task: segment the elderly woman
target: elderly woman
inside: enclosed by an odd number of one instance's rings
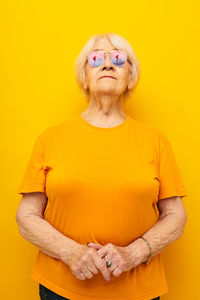
[[[169,140],[160,130],[139,122],[124,112],[123,105],[139,80],[139,65],[136,55],[128,42],[121,36],[111,33],[96,35],[89,39],[76,60],[75,68],[77,81],[89,102],[87,109],[74,117],[47,128],[40,133],[36,140],[22,181],[18,193],[23,195],[17,211],[16,218],[21,235],[40,249],[32,273],[32,278],[39,283],[39,292],[41,299],[104,300],[138,300],[157,299],[168,291],[161,251],[182,236],[187,217],[181,197],[187,196],[180,172]]]

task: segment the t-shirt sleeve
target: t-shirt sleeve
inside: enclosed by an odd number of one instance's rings
[[[183,181],[177,161],[175,157],[174,152],[170,143],[168,139],[165,135],[161,133],[160,135],[159,144],[159,149],[158,170],[158,174],[160,183],[159,190],[158,200],[165,198],[176,196],[181,196],[183,197],[188,196],[187,191],[184,185]]]
[[[43,138],[44,134],[44,130],[43,132],[39,134],[34,143],[28,162],[17,193],[19,194],[33,192],[45,192],[45,170],[44,166],[45,150],[45,142]]]

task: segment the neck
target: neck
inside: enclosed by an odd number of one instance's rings
[[[91,93],[89,104],[87,108],[82,114],[83,117],[90,122],[92,122],[98,124],[105,124],[103,125],[116,123],[116,124],[120,123],[126,119],[126,115],[123,109],[122,101],[122,97],[114,97],[110,95],[103,95],[100,97],[95,97]]]

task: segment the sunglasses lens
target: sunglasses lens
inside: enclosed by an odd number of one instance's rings
[[[92,67],[97,67],[101,65],[104,61],[105,57],[104,56],[104,52],[102,51],[94,51],[88,54],[88,61]],[[119,50],[113,50],[110,57],[111,58],[111,62],[116,65],[119,66],[123,65],[127,60],[127,56],[126,52]]]
[[[104,59],[104,53],[101,51],[94,51],[88,55],[88,61],[92,67],[97,67],[101,65],[103,63]]]
[[[111,55],[111,59],[112,63],[118,66],[122,65],[123,64],[127,61],[127,56],[126,52],[119,50],[114,50]]]

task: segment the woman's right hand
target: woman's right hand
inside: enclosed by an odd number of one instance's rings
[[[81,280],[85,280],[87,278],[92,278],[93,274],[97,274],[100,270],[105,280],[109,281],[110,279],[110,273],[107,268],[106,261],[99,256],[97,250],[93,248],[89,248],[87,245],[79,244],[78,243],[72,247],[69,256],[61,260],[70,267],[71,271],[77,278]]]

